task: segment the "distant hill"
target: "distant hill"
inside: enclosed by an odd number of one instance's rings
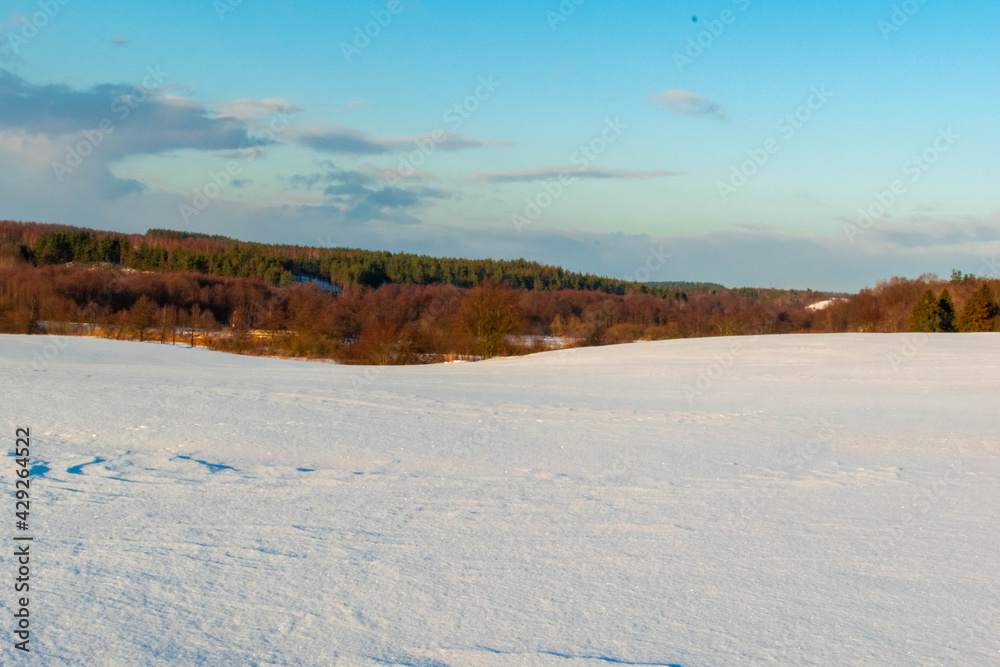
[[[465,288],[477,286],[487,281],[517,289],[538,290],[581,290],[623,295],[633,290],[676,299],[684,288],[653,284],[643,284],[590,274],[582,274],[524,259],[506,260],[453,258],[348,248],[331,248],[246,242],[223,236],[152,228],[144,234],[130,234],[58,225],[4,221],[0,223],[0,253],[25,259],[37,265],[105,263],[136,270],[195,272],[221,276],[258,278],[273,286],[284,286],[303,279],[325,282],[338,287],[378,287],[390,284],[447,284]]]
[[[644,284],[566,271],[562,268],[528,261],[451,258],[346,248],[326,248],[250,243],[226,237],[160,229],[137,235],[40,223],[0,222],[0,333],[58,333],[202,345],[231,352],[330,359],[348,363],[383,364],[425,363],[463,357],[476,358],[540,351],[557,339],[559,345],[597,345],[669,338],[802,332],[851,328],[859,316],[870,318],[870,309],[853,309],[849,302],[819,312],[805,306],[835,295],[799,290],[742,287],[730,289],[715,283],[681,281]]]

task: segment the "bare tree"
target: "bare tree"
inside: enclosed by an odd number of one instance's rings
[[[517,301],[517,293],[491,284],[485,284],[469,291],[462,304],[459,315],[462,329],[471,339],[476,352],[488,359],[496,355],[503,349],[506,336],[513,334],[524,318]]]

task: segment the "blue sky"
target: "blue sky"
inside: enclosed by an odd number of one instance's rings
[[[618,4],[597,1],[521,1],[478,5],[454,2],[280,2],[191,0],[151,3],[14,0],[0,26],[0,217],[134,231],[161,226],[270,242],[341,245],[470,257],[524,257],[582,271],[642,280],[650,253],[672,255],[648,280],[712,280],[723,284],[855,290],[893,275],[983,271],[1000,249],[1000,212],[996,185],[1000,128],[995,119],[1000,83],[1000,14],[994,2],[846,2],[817,6],[727,0]]]

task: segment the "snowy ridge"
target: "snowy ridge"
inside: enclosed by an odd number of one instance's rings
[[[4,426],[33,428],[36,553],[32,608],[39,652],[24,660],[5,642],[0,663],[57,665],[304,665],[521,666],[816,664],[986,665],[999,660],[1000,451],[995,405],[1000,385],[1000,335],[932,334],[917,342],[904,334],[699,339],[568,350],[469,364],[374,369],[234,356],[180,347],[73,338],[40,364],[48,337],[0,336]],[[14,467],[0,468],[0,481],[10,496]],[[0,612],[10,619],[10,593],[0,596]]]

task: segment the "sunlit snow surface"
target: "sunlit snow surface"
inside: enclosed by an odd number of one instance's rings
[[[13,547],[4,547],[2,663],[52,665],[553,665],[1000,665],[1000,336],[903,334],[699,339],[570,350],[478,363],[379,369],[233,356],[181,347],[84,339],[0,336],[3,440],[12,446],[15,427],[31,427],[33,457],[32,656],[12,649]],[[13,458],[0,474],[8,502],[7,545],[13,544]]]

